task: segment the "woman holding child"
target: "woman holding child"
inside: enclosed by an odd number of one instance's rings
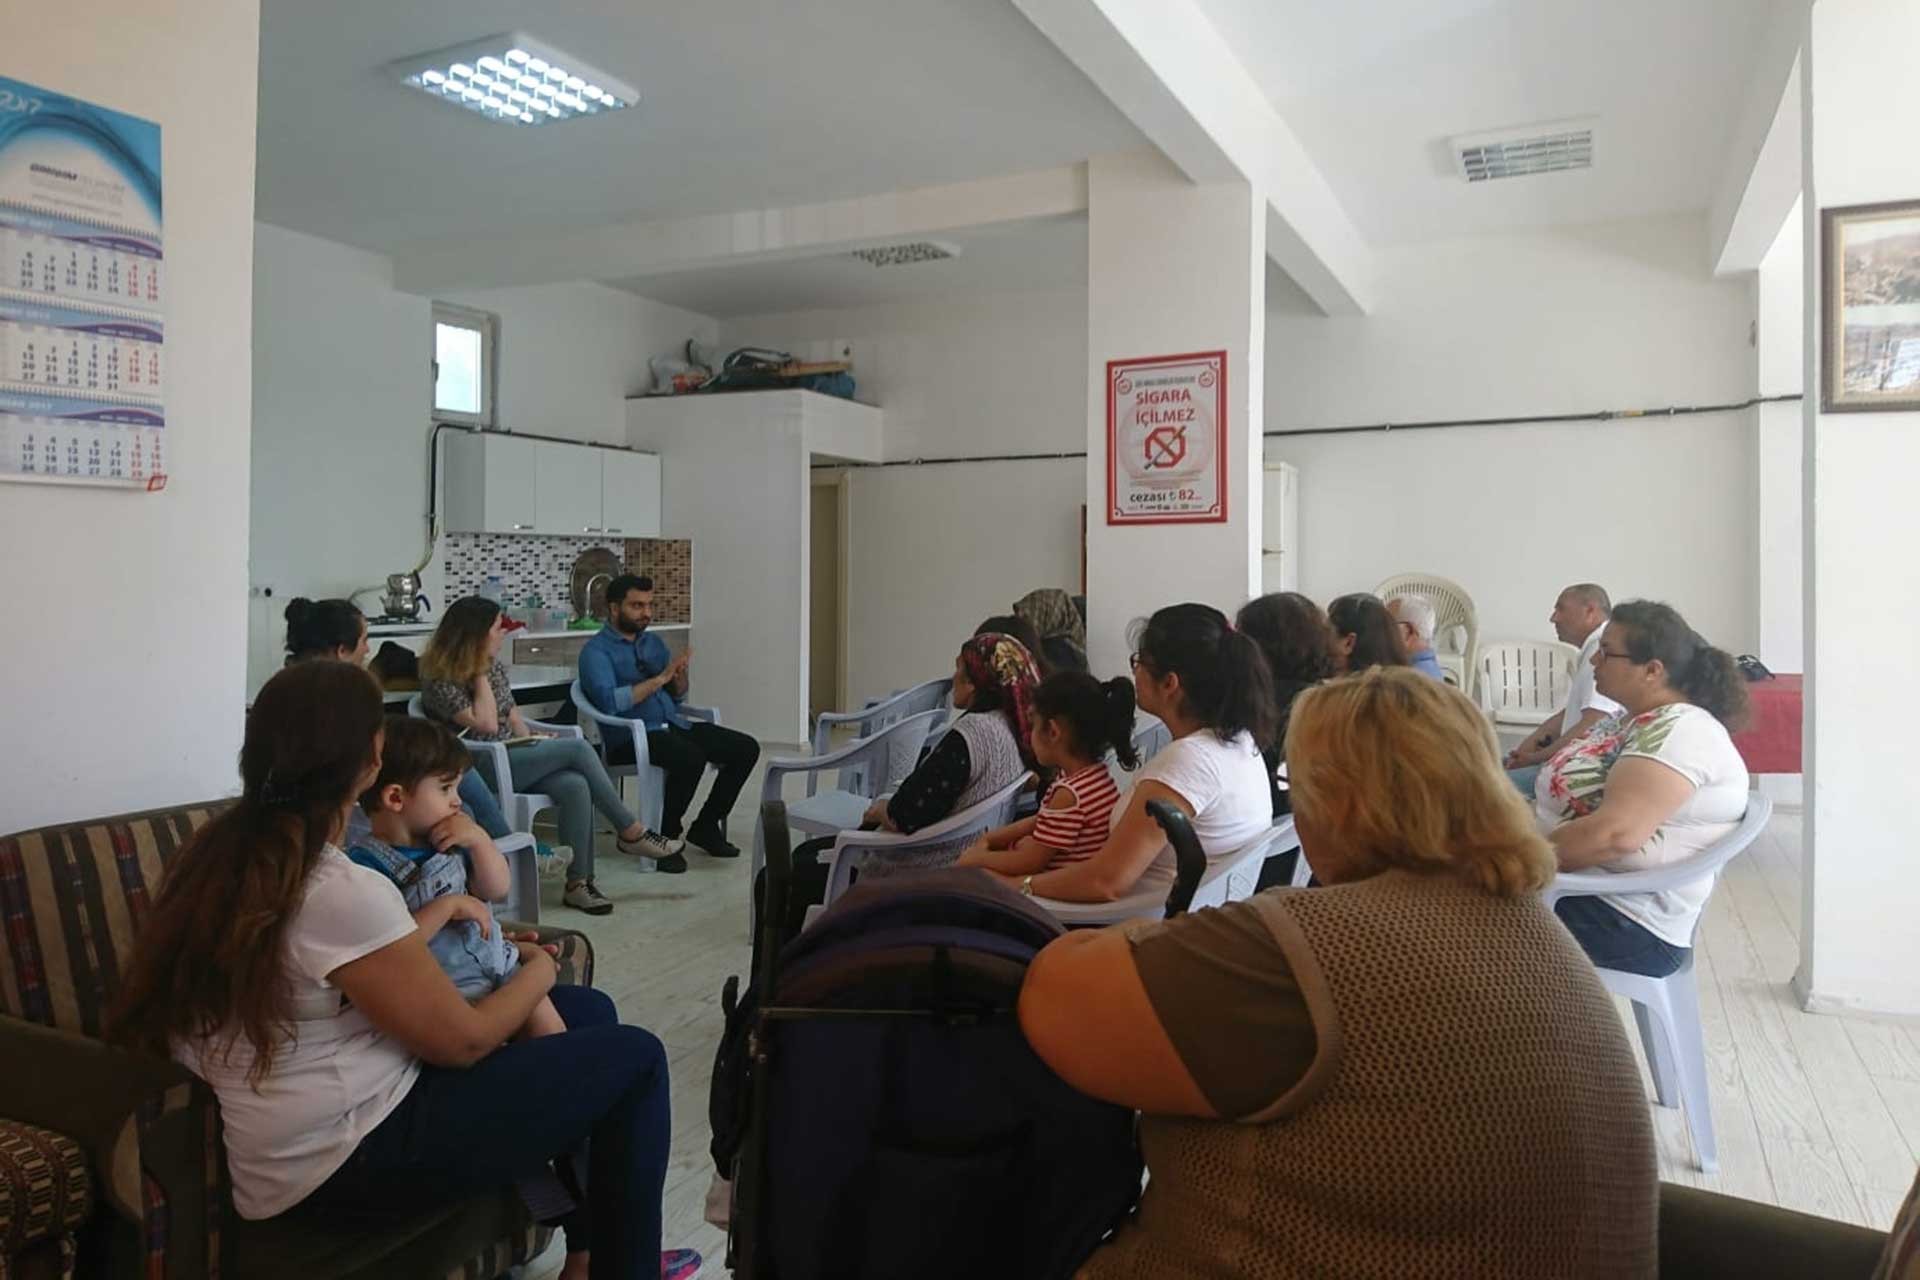
[[[178,852],[138,937],[111,1022],[110,1037],[123,1046],[176,1057],[209,1083],[219,1097],[235,1207],[245,1219],[269,1218],[302,1204],[357,1209],[450,1200],[506,1187],[591,1142],[588,1201],[566,1220],[565,1280],[661,1277],[661,1197],[669,1145],[668,1071],[661,1042],[643,1029],[616,1024],[611,1001],[589,988],[556,985],[555,961],[538,945],[516,940],[511,974],[469,1003],[430,950],[428,934],[388,875],[352,862],[339,846],[348,807],[372,789],[377,809],[399,813],[426,779],[381,788],[383,707],[378,685],[357,665],[310,661],[289,667],[263,686],[249,714],[241,756],[242,794]],[[447,843],[490,849],[485,833],[461,816],[435,820]],[[566,1031],[507,1044],[545,1005],[557,1014]],[[685,1275],[698,1261],[675,1256],[668,1274]],[[453,905],[478,921],[485,909],[470,899]]]

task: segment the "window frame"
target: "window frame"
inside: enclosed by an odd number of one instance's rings
[[[429,330],[430,420],[489,429],[495,425],[496,413],[498,318],[492,313],[436,301],[432,304]],[[438,328],[443,325],[477,332],[480,336],[480,410],[476,413],[441,409],[436,402],[439,365],[438,358]]]

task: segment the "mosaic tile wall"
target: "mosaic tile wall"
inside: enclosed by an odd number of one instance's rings
[[[523,605],[529,594],[537,593],[545,604],[558,607],[569,603],[571,569],[579,554],[591,548],[603,547],[618,556],[630,572],[649,574],[656,582],[656,619],[661,622],[690,622],[692,544],[686,539],[647,539],[615,540],[575,537],[456,533],[443,537],[445,589],[449,601],[476,593],[490,575],[500,575],[507,604]]]

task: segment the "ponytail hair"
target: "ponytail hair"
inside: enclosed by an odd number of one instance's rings
[[[1121,677],[1102,682],[1086,672],[1060,671],[1046,678],[1035,689],[1032,701],[1034,715],[1064,726],[1077,752],[1097,761],[1111,751],[1124,769],[1133,770],[1140,762],[1132,744],[1135,702],[1131,681]]]
[[[335,657],[339,649],[354,650],[359,643],[365,620],[363,612],[349,600],[336,598],[316,601],[296,596],[285,608],[287,662],[317,657]]]
[[[1252,638],[1234,628],[1222,612],[1204,604],[1188,603],[1161,608],[1137,628],[1132,641],[1137,661],[1154,676],[1177,675],[1180,681],[1183,711],[1226,743],[1244,731],[1263,749],[1274,741],[1274,684],[1265,658]]]
[[[1731,655],[1705,641],[1670,605],[1649,601],[1630,601],[1615,607],[1611,619],[1630,659],[1639,665],[1658,659],[1665,669],[1668,685],[1691,703],[1707,711],[1733,733],[1746,726],[1751,705],[1746,682]]]

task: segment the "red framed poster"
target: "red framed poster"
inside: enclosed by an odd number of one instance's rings
[[[1223,461],[1227,447],[1226,401],[1227,355],[1225,350],[1112,361],[1107,363],[1108,525],[1226,522],[1227,518],[1226,476]]]

